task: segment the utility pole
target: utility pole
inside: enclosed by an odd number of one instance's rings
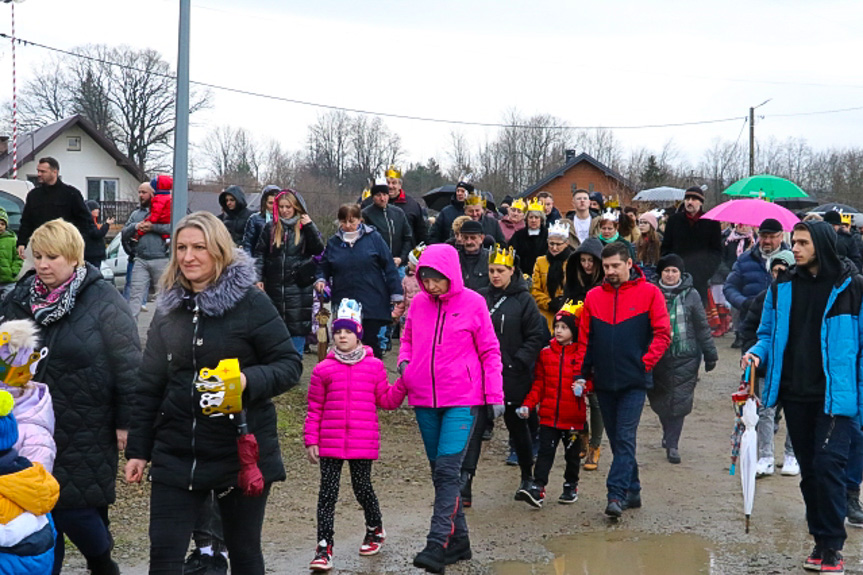
[[[754,130],[755,124],[755,117],[754,110],[764,105],[773,99],[772,98],[766,100],[760,104],[749,109],[749,123],[750,127],[749,144],[749,174],[750,176],[754,175],[755,169],[755,134]]]
[[[190,0],[180,0],[178,61],[177,68],[176,108],[173,174],[172,223],[172,229],[176,230],[181,219],[186,215],[188,203],[188,162],[190,102],[189,87]]]

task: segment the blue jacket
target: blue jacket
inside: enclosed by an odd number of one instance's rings
[[[772,276],[767,268],[767,260],[762,254],[760,248],[756,245],[741,254],[733,265],[732,270],[726,279],[723,290],[725,297],[734,308],[740,310],[743,306],[745,301],[755,297],[769,287],[772,280]],[[777,251],[789,249],[784,242]]]
[[[826,379],[826,388],[824,410],[825,414],[853,417],[858,419],[863,408],[863,355],[860,350],[863,339],[863,322],[860,317],[863,294],[863,276],[858,275],[850,260],[844,260],[844,271],[830,293],[820,331],[821,353]],[[748,351],[760,358],[762,366],[767,367],[762,397],[763,404],[768,407],[774,407],[778,398],[785,350],[789,337],[789,328],[792,298],[792,280],[795,275],[794,270],[779,279],[767,292],[758,332],[758,342]]]
[[[359,229],[361,234],[352,247],[344,241],[340,230],[328,240],[318,268],[317,277],[329,282],[331,289],[331,299],[335,306],[344,298],[356,299],[362,306],[362,315],[364,319],[391,321],[391,312],[390,303],[403,300],[401,281],[390,251],[380,234],[368,225],[361,223]]]

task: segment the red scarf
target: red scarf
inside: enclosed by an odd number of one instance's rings
[[[702,210],[700,210],[694,214],[690,214],[689,212],[684,212],[691,226],[698,222],[702,214]]]

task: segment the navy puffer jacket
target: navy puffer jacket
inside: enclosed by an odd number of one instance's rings
[[[734,264],[731,272],[726,279],[723,291],[726,298],[735,309],[741,309],[746,301],[752,299],[766,289],[773,279],[767,267],[767,260],[762,254],[757,244],[743,253]],[[783,243],[779,250],[788,249],[787,245]]]

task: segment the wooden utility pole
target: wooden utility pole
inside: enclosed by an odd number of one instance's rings
[[[755,107],[750,107],[749,116],[749,122],[750,126],[749,135],[749,174],[750,176],[754,175],[755,154],[754,117],[755,119],[754,111]]]

